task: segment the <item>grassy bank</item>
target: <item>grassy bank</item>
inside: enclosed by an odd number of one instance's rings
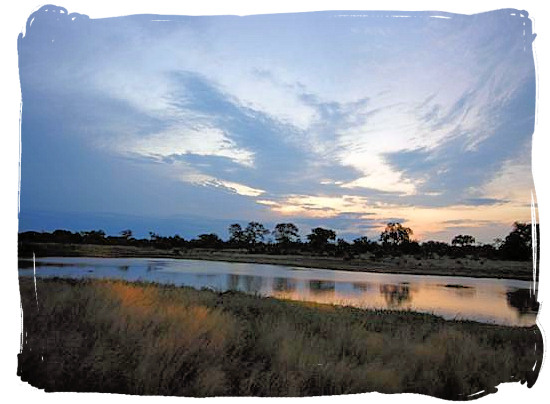
[[[466,322],[445,321],[435,316],[411,313],[366,311],[351,308],[282,301],[233,293],[219,293],[167,286],[100,280],[37,279],[37,296],[33,278],[20,278],[20,286],[24,316],[23,350],[19,355],[18,374],[32,385],[50,391],[110,392],[147,395],[213,396],[217,395],[294,396],[354,393],[377,391],[386,393],[415,392],[450,399],[463,399],[480,391],[493,392],[500,382],[519,381],[532,385],[536,380],[542,359],[542,338],[538,328],[516,328]]]
[[[132,246],[122,246],[79,244],[37,243],[25,245],[24,249],[19,252],[20,258],[31,258],[33,251],[37,257],[58,256],[103,257],[111,258],[126,257],[159,258],[180,258],[248,263],[270,264],[353,271],[432,275],[462,276],[515,279],[533,281],[533,271],[531,262],[463,258],[455,259],[444,257],[428,259],[409,256],[375,258],[371,257],[348,259],[307,255],[282,255],[252,254],[237,250],[187,249],[165,249],[143,248]]]

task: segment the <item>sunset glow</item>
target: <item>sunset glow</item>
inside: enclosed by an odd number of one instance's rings
[[[508,234],[514,221],[530,221],[533,186],[530,155],[535,111],[535,73],[531,45],[531,22],[527,17],[505,10],[472,16],[416,14],[414,19],[374,13],[359,19],[335,12],[234,17],[172,18],[165,21],[150,15],[101,20],[72,17],[53,8],[36,15],[19,42],[20,70],[23,98],[20,230],[76,229],[101,227],[112,233],[131,227],[137,234],[177,232],[185,237],[195,236],[194,231],[215,232],[226,238],[228,224],[256,220],[271,228],[280,221],[294,221],[303,235],[316,225],[331,228],[347,240],[366,235],[375,240],[388,221],[398,221],[413,229],[415,239],[448,241],[458,233],[471,234],[483,243]],[[159,223],[157,229],[145,228],[143,217]]]

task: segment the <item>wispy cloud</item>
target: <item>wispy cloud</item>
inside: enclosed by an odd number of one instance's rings
[[[150,204],[158,214],[181,209],[207,216],[221,209],[228,219],[240,212],[251,212],[267,221],[290,216],[304,222],[324,220],[347,234],[379,229],[388,218],[398,218],[419,228],[418,235],[443,235],[452,220],[464,220],[476,229],[482,214],[497,224],[529,216],[530,163],[528,154],[534,122],[535,81],[530,20],[501,11],[471,16],[448,15],[437,19],[421,13],[414,18],[382,18],[375,13],[363,18],[342,18],[333,13],[239,17],[173,17],[152,23],[150,17],[138,16],[98,21],[39,12],[19,46],[21,79],[24,104],[22,134],[24,158],[32,161],[22,165],[22,207],[55,206],[61,199],[70,210],[123,210],[122,206],[134,206],[135,212],[146,212]],[[101,174],[103,170],[125,172],[125,180]],[[152,189],[171,193],[171,198],[155,197]],[[57,184],[54,193],[39,184]],[[155,186],[130,187],[148,181]]]

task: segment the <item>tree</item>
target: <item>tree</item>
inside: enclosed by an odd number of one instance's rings
[[[513,260],[527,260],[532,259],[532,227],[530,223],[515,222],[511,233],[506,237],[499,250],[503,257],[503,258]],[[537,224],[535,228],[537,239],[539,234],[539,225]],[[537,249],[537,258],[538,256],[538,247]]]
[[[229,226],[228,231],[230,235],[229,242],[238,246],[240,246],[246,243],[245,233],[244,232],[240,224],[233,224]]]
[[[504,240],[500,238],[494,238],[493,241],[492,246],[496,249],[500,249],[502,246],[504,242]]]
[[[452,239],[451,244],[454,246],[464,247],[473,245],[476,241],[474,237],[469,235],[457,235]]]
[[[280,244],[287,245],[299,241],[299,233],[298,235],[299,230],[297,226],[291,223],[280,223],[275,226],[275,230],[271,233],[274,235],[276,242]]]
[[[448,244],[443,242],[435,241],[430,240],[426,242],[422,243],[421,247],[424,254],[429,257],[433,257],[434,253],[441,257],[442,256],[449,255],[449,248],[450,248]]]
[[[400,245],[406,243],[410,241],[410,237],[413,233],[412,229],[403,226],[399,223],[393,222],[389,222],[386,226],[385,230],[380,234],[380,240],[383,244],[388,245]]]
[[[132,230],[128,229],[127,229],[125,230],[124,230],[119,233],[121,236],[122,237],[128,240],[128,239],[132,238],[133,233]]]
[[[325,249],[328,245],[330,240],[334,241],[336,239],[336,235],[335,231],[319,227],[311,230],[311,234],[307,235],[307,238],[311,246],[316,250],[320,250]]]
[[[82,237],[84,243],[99,243],[101,244],[105,242],[105,237],[106,233],[102,230],[93,230],[91,231],[84,231],[80,233]]]
[[[265,229],[262,223],[254,222],[249,222],[249,223],[244,231],[244,238],[249,246],[253,247],[260,242],[262,242],[267,234],[269,234],[269,230]]]
[[[365,253],[369,251],[371,242],[370,241],[367,236],[363,236],[353,240],[353,248],[356,253],[360,254]]]
[[[350,260],[353,256],[351,249],[351,244],[342,238],[338,238],[336,241],[335,255],[338,256],[343,256],[345,260]]]
[[[77,243],[81,241],[82,237],[80,234],[76,233],[72,233],[71,231],[58,229],[53,232],[49,238],[54,242],[59,243],[71,243],[75,242]]]
[[[197,240],[192,240],[193,244],[197,245],[198,247],[207,248],[218,248],[224,243],[218,235],[214,233],[209,233],[211,234],[201,234],[199,235]]]

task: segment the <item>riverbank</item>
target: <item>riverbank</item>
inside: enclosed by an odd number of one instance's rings
[[[431,259],[409,256],[376,258],[367,256],[347,260],[343,258],[305,255],[279,255],[253,254],[238,250],[183,249],[167,250],[129,246],[77,244],[36,243],[25,245],[24,250],[19,252],[20,258],[31,258],[34,251],[37,257],[66,256],[112,258],[174,258],[279,265],[351,271],[385,273],[427,275],[459,276],[513,279],[529,281],[533,281],[533,270],[531,262],[481,259],[440,257]]]
[[[542,360],[542,335],[537,327],[521,328],[457,321],[446,321],[436,316],[409,312],[368,311],[351,308],[256,297],[234,292],[224,293],[159,285],[106,280],[37,279],[36,289],[32,278],[20,278],[23,313],[23,347],[19,356],[18,375],[33,386],[50,391],[103,392],[146,395],[205,396],[301,396],[358,393],[375,391],[387,393],[413,392],[449,399],[468,399],[470,395],[481,392],[477,397],[496,391],[495,387],[502,382],[527,382],[530,386],[536,381]]]

